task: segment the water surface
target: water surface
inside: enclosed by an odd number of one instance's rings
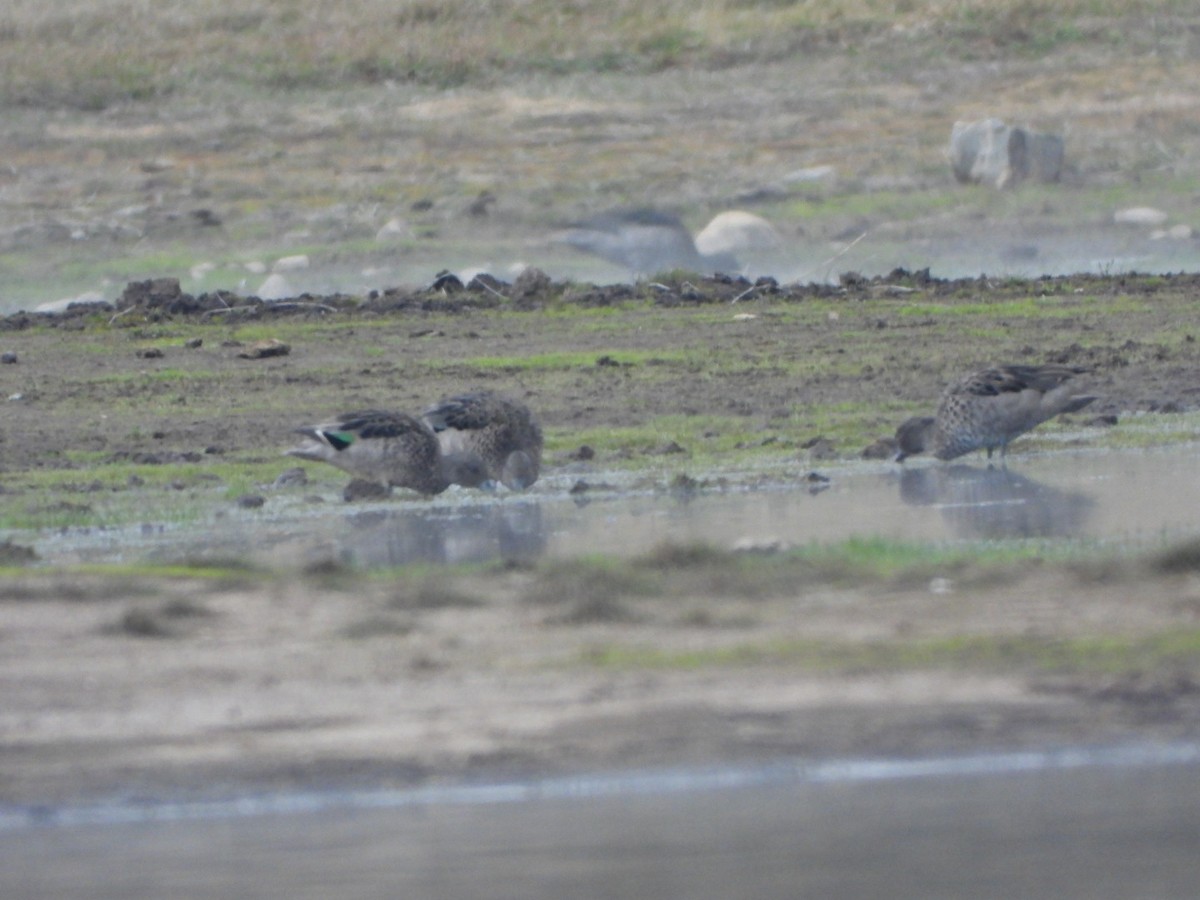
[[[845,464],[821,470],[825,480],[810,481],[804,467],[760,473],[722,473],[715,486],[686,491],[623,488],[619,473],[551,474],[528,493],[491,495],[458,489],[428,501],[398,493],[386,502],[347,505],[332,495],[320,504],[304,500],[299,493],[273,492],[263,510],[229,510],[207,525],[176,526],[149,520],[138,527],[43,534],[32,539],[46,561],[170,561],[207,555],[233,555],[275,565],[305,565],[328,560],[366,567],[606,554],[632,557],[665,542],[705,542],[724,547],[782,547],[864,538],[943,543],[1022,541],[1102,543],[1134,548],[1200,535],[1200,448],[1189,446],[1156,451],[1058,452],[1012,458],[1006,466],[988,465],[982,458],[968,463]],[[569,489],[581,477],[602,487],[574,495]]]

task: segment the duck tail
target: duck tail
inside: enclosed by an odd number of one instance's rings
[[[339,451],[350,445],[353,441],[350,436],[319,426],[312,426],[295,429],[295,433],[302,435],[306,440],[298,446],[285,451],[285,455],[295,456],[304,459],[316,461],[328,461]]]

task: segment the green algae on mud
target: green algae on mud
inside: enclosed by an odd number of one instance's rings
[[[418,411],[445,394],[485,384],[528,401],[546,429],[547,472],[575,457],[585,445],[601,467],[667,477],[756,466],[805,465],[818,438],[826,459],[852,459],[906,416],[931,409],[943,385],[965,369],[991,362],[1068,362],[1089,367],[1089,389],[1101,397],[1087,414],[1117,419],[1117,427],[1088,427],[1072,439],[1099,446],[1150,446],[1193,439],[1189,374],[1200,359],[1191,330],[1195,276],[942,281],[921,273],[897,272],[886,278],[844,278],[839,286],[690,278],[661,283],[642,300],[631,300],[628,288],[552,283],[520,301],[501,301],[506,285],[354,297],[310,298],[300,305],[264,303],[224,294],[215,305],[172,289],[140,286],[116,313],[77,308],[59,316],[19,314],[0,320],[0,341],[20,362],[0,369],[0,388],[9,395],[0,524],[17,529],[108,526],[147,520],[212,524],[212,513],[243,494],[262,490],[292,463],[281,456],[295,427],[354,406],[381,406]],[[293,350],[275,359],[247,360],[239,356],[247,341],[279,337]],[[305,467],[317,488],[336,485],[340,474],[314,464]],[[1035,448],[1052,424],[1020,442]]]
[[[283,457],[294,428],[352,407],[382,406],[417,412],[444,395],[481,385],[512,394],[530,404],[546,430],[547,476],[580,460],[584,446],[600,471],[639,474],[660,488],[685,475],[701,491],[713,474],[761,469],[798,474],[811,468],[818,438],[824,462],[850,461],[909,414],[931,410],[944,384],[967,369],[994,362],[1060,362],[1087,367],[1087,390],[1100,398],[1070,425],[1069,441],[1094,447],[1177,443],[1195,439],[1192,376],[1200,362],[1193,307],[1200,277],[1190,275],[946,280],[900,270],[882,278],[843,277],[837,286],[691,277],[660,281],[652,290],[552,282],[517,300],[509,285],[493,279],[456,288],[271,303],[236,296],[192,297],[170,283],[133,285],[117,310],[72,309],[61,315],[16,314],[0,320],[0,349],[17,353],[18,364],[0,367],[0,388],[9,396],[0,481],[0,525],[16,530],[115,526],[151,520],[213,530],[243,493],[264,491],[296,461]],[[645,614],[639,602],[578,574],[557,592],[593,596],[594,603],[555,613],[565,622]],[[700,593],[722,588],[745,594],[753,580],[736,581],[743,563],[728,561],[676,581]],[[805,582],[799,571],[767,559],[752,567],[759,587]],[[289,354],[263,359],[242,358],[247,342],[276,337],[290,346]],[[339,472],[314,464],[305,467],[315,492],[334,492],[344,480]],[[1013,446],[1014,453],[1043,445],[1061,425],[1051,423]],[[927,581],[941,570],[927,561],[925,567],[900,565],[909,580]],[[828,575],[837,566],[838,552],[825,548],[818,569]],[[643,566],[638,582],[666,591]],[[892,551],[866,552],[880,570]]]
[[[663,431],[704,464],[732,455],[744,459],[794,451],[820,436],[835,440],[835,456],[849,459],[907,415],[931,408],[943,385],[963,371],[992,362],[1065,362],[1089,368],[1090,390],[1101,397],[1088,414],[1161,419],[1193,407],[1187,375],[1200,360],[1193,324],[1194,275],[945,281],[899,271],[886,278],[845,278],[840,286],[760,283],[752,297],[731,303],[753,285],[733,279],[687,279],[665,284],[647,300],[629,301],[622,289],[557,283],[521,300],[505,301],[474,283],[459,291],[394,292],[367,298],[310,298],[301,304],[265,303],[223,294],[217,307],[184,294],[101,313],[76,308],[60,316],[19,314],[0,320],[0,343],[21,361],[0,370],[13,432],[3,449],[6,478],[27,470],[105,469],[145,454],[201,454],[200,464],[228,482],[227,468],[240,464],[268,470],[292,428],[351,406],[376,405],[416,411],[453,391],[483,384],[524,398],[541,418],[551,452],[565,453],[587,442],[607,465],[633,467],[663,441]],[[276,337],[291,346],[289,355],[263,361],[240,358],[244,343]],[[1163,429],[1161,442],[1182,440],[1189,429]],[[1103,445],[1110,433],[1092,428],[1087,440]],[[603,300],[623,296],[617,313]],[[138,355],[149,346],[162,356]]]

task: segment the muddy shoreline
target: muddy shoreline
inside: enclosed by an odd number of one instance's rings
[[[937,631],[950,608],[959,634],[989,639],[1030,629],[1053,640],[1191,631],[1200,608],[1190,574],[1015,568],[949,601],[919,583],[817,584],[773,594],[731,630],[715,627],[740,600],[736,588],[690,588],[687,616],[651,604],[627,621],[586,620],[567,626],[524,598],[542,570],[489,570],[473,577],[470,603],[405,607],[399,583],[348,573],[205,576],[62,570],[43,564],[10,571],[0,604],[0,682],[7,700],[0,721],[0,801],[19,804],[76,802],[103,797],[153,798],[519,776],[781,756],[903,755],[1088,742],[1195,739],[1200,720],[1196,670],[1185,655],[1137,671],[1048,673],[1035,666],[812,671],[783,659],[689,668],[595,665],[597,647],[769,646],[781,636],[858,635],[864,622],[879,623],[898,645]],[[1083,441],[1121,443],[1125,419],[1186,415],[1195,408],[1200,354],[1192,334],[1196,276],[943,281],[898,273],[807,288],[688,278],[605,288],[543,282],[521,301],[507,283],[269,304],[224,295],[217,313],[165,283],[131,287],[126,306],[0,319],[0,348],[17,359],[0,369],[7,404],[0,500],[14,542],[34,545],[57,515],[88,527],[130,504],[150,515],[166,501],[221,507],[249,484],[265,484],[291,464],[279,455],[295,425],[345,405],[381,401],[412,410],[446,391],[481,383],[516,393],[536,409],[548,433],[547,471],[575,465],[581,444],[593,445],[597,467],[641,469],[655,482],[731,461],[769,458],[799,478],[813,467],[812,438],[826,436],[831,459],[856,460],[866,445],[931,400],[952,373],[988,361],[1052,361],[1086,365],[1099,400],[1087,414],[1116,420],[1087,427]],[[244,349],[270,336],[290,346],[287,354],[247,359]],[[317,466],[312,489],[337,503],[338,474]]]

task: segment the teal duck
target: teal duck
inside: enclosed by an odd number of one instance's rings
[[[970,373],[948,387],[942,395],[935,416],[915,417],[904,422],[896,432],[897,460],[928,451],[941,460],[950,460],[979,449],[986,449],[989,460],[997,446],[1003,459],[1010,441],[1056,415],[1080,410],[1095,400],[1095,396],[1073,394],[1071,380],[1087,369],[1054,364],[998,366]]]
[[[436,433],[443,457],[454,471],[455,482],[466,486],[492,488],[499,483],[513,490],[524,490],[538,479],[543,445],[542,431],[528,408],[523,403],[486,390],[479,390],[443,399],[424,412],[423,421]]]
[[[452,483],[479,482],[483,477],[482,472],[472,472],[470,460],[443,458],[437,437],[429,425],[420,419],[405,413],[368,409],[348,413],[331,422],[297,429],[306,439],[303,444],[285,452],[302,459],[329,463],[351,474],[356,479],[392,487],[408,488],[426,495],[439,494]]]

